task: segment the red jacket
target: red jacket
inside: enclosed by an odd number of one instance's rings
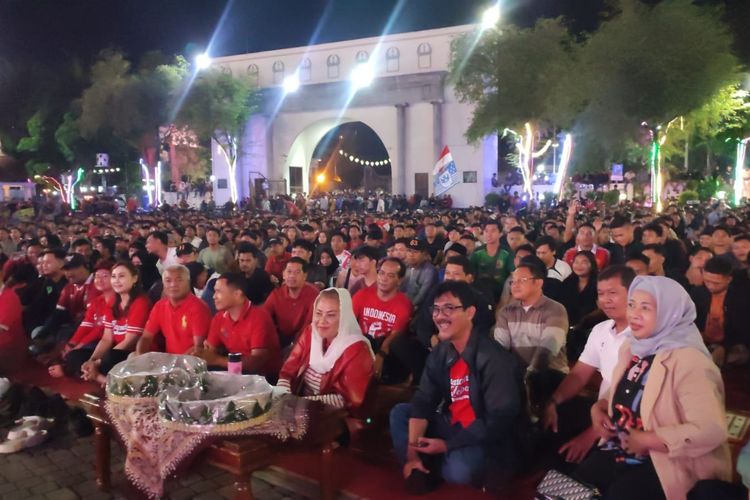
[[[373,377],[373,361],[370,349],[365,342],[357,342],[347,348],[335,364],[332,370],[322,376],[320,386],[320,394],[340,394],[344,399],[348,409],[355,409],[363,404],[369,386]],[[311,337],[311,326],[308,326],[301,335],[284,364],[279,375],[279,380],[283,379],[289,381],[292,393],[301,394],[304,373],[309,364]]]

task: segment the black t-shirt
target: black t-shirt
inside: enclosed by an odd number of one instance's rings
[[[616,428],[618,433],[627,433],[632,429],[643,430],[643,423],[641,419],[640,408],[644,390],[655,355],[642,358],[633,356],[624,375],[616,387],[612,404],[612,421]],[[606,444],[605,449],[617,450],[616,461],[628,464],[640,464],[649,458],[636,457],[625,452],[621,447],[619,437],[614,437]]]

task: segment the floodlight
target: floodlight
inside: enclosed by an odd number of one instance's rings
[[[361,63],[355,67],[351,74],[352,85],[355,91],[370,86],[375,77],[374,71],[371,65],[367,63]]]
[[[300,80],[298,75],[299,74],[295,73],[284,78],[283,83],[283,88],[285,93],[294,93],[299,89],[300,85]]]
[[[196,68],[199,70],[203,70],[209,68],[211,64],[212,60],[207,53],[201,53],[196,56],[195,61]]]
[[[494,28],[500,20],[501,15],[500,10],[499,4],[497,3],[485,10],[482,16],[481,25],[482,30],[486,30]]]

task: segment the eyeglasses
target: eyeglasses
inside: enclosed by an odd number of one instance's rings
[[[513,284],[523,285],[527,283],[528,282],[536,280],[538,278],[529,277],[525,277],[527,278],[511,279],[509,281],[511,286],[515,285]]]
[[[455,311],[465,309],[463,306],[458,305],[454,305],[436,306],[434,305],[429,307],[429,312],[430,310],[432,316],[437,316],[442,313],[448,316],[452,316]]]

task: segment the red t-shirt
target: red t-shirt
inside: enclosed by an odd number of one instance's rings
[[[269,256],[266,262],[265,270],[269,275],[273,275],[277,277],[281,282],[283,279],[283,271],[287,262],[291,259],[291,254],[285,252],[282,256],[278,257],[274,256]]]
[[[100,293],[93,284],[93,273],[84,284],[77,284],[68,282],[62,290],[57,303],[57,308],[65,310],[77,321],[85,315],[87,309],[93,301]]]
[[[469,368],[465,361],[459,356],[458,361],[451,366],[450,371],[450,380],[451,402],[449,408],[451,416],[451,425],[458,423],[464,428],[468,427],[476,418],[476,416],[470,402],[470,393]]]
[[[117,344],[125,339],[126,334],[131,333],[140,336],[148,319],[151,307],[151,303],[146,295],[141,295],[134,300],[129,306],[127,314],[116,319],[113,316],[111,307],[105,321],[105,328],[111,328],[115,344]]]
[[[290,297],[288,287],[283,285],[272,292],[262,306],[270,315],[277,330],[282,345],[287,345],[296,339],[306,326],[311,325],[313,306],[319,292],[317,288],[306,282],[297,298]]]
[[[610,259],[610,255],[608,250],[604,248],[595,245],[591,252],[594,253],[595,259],[597,263],[598,269],[601,270],[608,265]],[[579,251],[578,247],[574,247],[567,250],[563,256],[563,260],[567,263],[572,266],[574,260],[576,255]]]
[[[406,295],[402,292],[398,292],[394,297],[387,301],[383,301],[378,297],[376,285],[360,289],[353,298],[353,310],[361,329],[364,334],[376,339],[387,336],[394,332],[405,332],[412,316],[412,304]]]
[[[240,353],[244,356],[250,354],[253,349],[268,349],[270,353],[267,363],[260,371],[261,374],[278,374],[281,363],[279,339],[271,317],[262,307],[253,305],[246,300],[243,311],[237,321],[233,321],[231,317],[227,311],[220,311],[212,319],[207,341],[212,347],[223,346],[228,353]]]
[[[152,309],[144,329],[154,335],[160,333],[164,336],[166,347],[166,352],[172,354],[184,354],[194,346],[194,337],[206,337],[212,319],[209,307],[206,303],[194,295],[190,294],[185,299],[174,307],[167,298],[160,299]]]
[[[0,324],[4,328],[0,328],[0,360],[5,359],[15,361],[24,357],[27,346],[27,341],[22,322],[22,306],[19,297],[13,289],[3,286],[0,292]]]
[[[114,302],[114,296],[110,297],[108,301],[106,296],[99,294],[91,303],[87,308],[84,318],[69,342],[74,345],[85,345],[93,342],[97,342],[102,338],[104,330],[106,318],[111,315],[112,306]]]

